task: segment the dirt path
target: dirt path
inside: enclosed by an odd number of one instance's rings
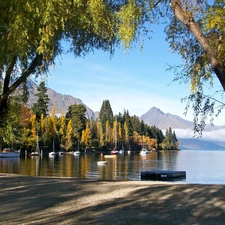
[[[6,176],[0,173],[0,224],[71,224],[88,225],[92,224],[105,225],[141,224],[162,225],[182,224],[186,225],[191,224],[201,224],[208,225],[225,224],[225,185],[201,185],[179,184],[144,181],[103,181],[81,180],[68,178],[51,178],[20,176]]]

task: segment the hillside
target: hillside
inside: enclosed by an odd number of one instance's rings
[[[56,108],[56,112],[58,115],[67,113],[68,109],[69,106],[75,104],[81,104],[85,106],[87,111],[86,110],[86,114],[87,118],[91,118],[95,119],[95,113],[78,98],[76,98],[70,95],[65,95],[58,93],[50,88],[47,88],[47,93],[50,100],[48,108],[50,114],[54,105]],[[33,81],[29,80],[28,79],[27,84],[29,91],[30,97],[29,95],[28,106],[31,107],[37,101],[37,97],[35,95],[37,92],[37,86]]]
[[[153,125],[154,125],[163,130],[168,128],[171,127],[174,129],[192,129],[193,127],[193,122],[191,122],[181,118],[181,117],[167,113],[164,113],[159,109],[155,107],[152,107],[151,109],[140,117],[145,123],[152,126]]]
[[[189,138],[185,139],[181,138],[179,140],[179,148],[182,150],[225,150],[225,142],[208,141],[200,139],[193,139],[195,138],[187,139]]]
[[[150,125],[154,125],[160,129],[164,130],[170,127],[175,130],[180,143],[180,148],[183,149],[225,149],[225,142],[206,141],[201,139],[191,138],[187,138],[193,136],[193,122],[185,120],[178,116],[162,112],[159,108],[154,107],[140,117],[146,124]],[[68,111],[68,107],[73,104],[81,104],[85,106],[87,110],[86,114],[87,118],[91,118],[96,119],[98,114],[94,112],[78,98],[76,98],[70,95],[65,95],[58,93],[52,89],[48,88],[47,93],[50,99],[49,106],[49,113],[52,109],[55,105],[57,114],[64,114]],[[32,106],[37,100],[37,96],[34,96],[36,92],[37,86],[33,81],[29,80],[27,84],[29,89],[30,97],[29,96],[28,106]],[[225,133],[225,126],[207,126],[205,131],[209,131],[211,136],[216,135],[218,136],[219,132]],[[180,135],[180,131],[184,131],[190,133],[186,138],[182,135]]]

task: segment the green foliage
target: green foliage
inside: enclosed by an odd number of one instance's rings
[[[109,100],[104,100],[101,107],[99,114],[99,119],[102,125],[103,132],[105,132],[106,128],[106,122],[108,121],[110,126],[112,127],[113,119],[113,113]]]
[[[192,23],[185,24],[178,20],[174,13],[171,13],[169,17],[169,23],[165,30],[167,35],[166,41],[167,40],[171,49],[182,57],[182,64],[180,65],[171,66],[169,69],[174,71],[175,77],[175,81],[190,83],[190,95],[182,99],[182,101],[187,101],[186,112],[191,107],[194,111],[194,128],[195,132],[201,135],[206,123],[207,118],[209,118],[212,124],[215,116],[218,116],[224,108],[225,104],[223,99],[224,91],[219,89],[213,91],[211,95],[207,94],[208,90],[214,89],[214,86],[216,75],[219,80],[223,88],[225,87],[225,41],[224,37],[225,33],[225,5],[224,1],[218,0],[208,2],[210,1],[195,1],[189,2],[179,1],[182,8],[181,13],[189,16],[189,20]],[[191,31],[193,31],[198,31],[198,36]],[[189,30],[191,26],[195,26],[193,30]]]
[[[163,140],[162,145],[162,149],[167,150],[178,150],[178,148],[179,144],[174,130],[173,132],[171,127],[168,129],[166,129],[165,139]]]
[[[33,108],[34,114],[35,114],[38,121],[41,119],[41,115],[43,115],[45,117],[47,116],[49,99],[47,93],[47,89],[43,80],[39,85],[37,89],[37,93],[34,95],[38,97],[37,102],[34,104],[32,110]]]
[[[74,142],[73,140],[73,145],[77,146],[79,140],[80,142],[82,135],[82,131],[85,130],[86,126],[87,119],[86,119],[85,115],[86,109],[83,105],[79,104],[77,105],[72,105],[70,106],[67,114],[66,113],[66,118],[70,120],[71,118],[71,123],[73,134]]]

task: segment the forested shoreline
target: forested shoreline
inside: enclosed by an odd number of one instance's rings
[[[37,139],[38,139],[40,147],[44,152],[48,152],[52,150],[53,141],[57,150],[72,151],[77,150],[78,146],[81,151],[93,150],[106,151],[117,147],[118,149],[123,146],[125,150],[140,151],[144,141],[147,149],[156,151],[159,150],[176,150],[180,147],[175,132],[169,127],[164,134],[160,129],[155,126],[151,126],[147,125],[136,116],[130,116],[128,109],[114,116],[109,100],[104,100],[99,113],[99,118],[95,119],[91,118],[87,119],[85,115],[86,109],[84,105],[71,105],[65,115],[56,116],[56,109],[54,106],[52,112],[48,113],[48,107],[49,99],[47,95],[47,89],[43,80],[38,87],[36,96],[38,97],[37,101],[32,108],[28,108],[15,97],[11,101],[11,113],[5,121],[5,126],[0,129],[1,135],[0,146],[2,149],[6,147],[20,148],[29,152],[35,150]]]

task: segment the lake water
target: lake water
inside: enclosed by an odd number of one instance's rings
[[[218,184],[225,184],[225,151],[218,151],[184,150],[182,151],[172,151],[153,153],[143,156],[137,153],[131,154],[118,155],[112,158],[105,158],[103,154],[96,154],[66,155],[51,157],[47,156],[39,157],[21,157],[18,159],[6,159],[0,158],[0,173],[10,173],[24,175],[59,177],[67,177],[96,179],[115,180],[141,180],[140,173],[144,170],[152,170],[156,169],[169,170],[181,170],[186,171],[186,179],[176,181],[182,183]],[[109,162],[105,165],[97,165],[97,161],[101,160],[105,160]]]

